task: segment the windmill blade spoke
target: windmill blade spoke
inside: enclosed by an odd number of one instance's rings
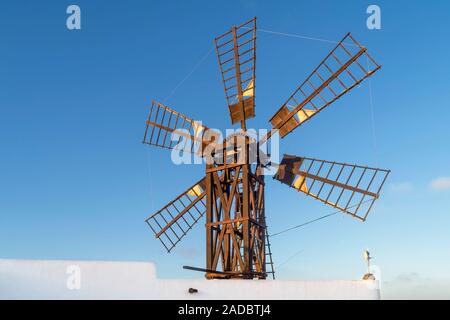
[[[153,101],[150,109],[149,116],[146,122],[146,128],[144,136],[143,143],[159,147],[186,151],[192,153],[196,152],[201,156],[205,148],[211,144],[215,145],[214,141],[216,141],[221,134],[197,122],[176,111],[160,103]]]
[[[145,220],[153,232],[156,238],[160,240],[169,253],[176,245],[198,221],[204,215],[206,210],[205,193],[205,178],[203,178],[157,212],[149,217]]]
[[[280,108],[270,120],[273,129],[278,130],[281,137],[283,138],[299,126],[306,122],[358,85],[364,80],[372,75],[381,68],[368,53],[366,48],[362,46],[348,33],[326,57],[319,65],[296,90]]]
[[[375,201],[379,198],[381,189],[390,171],[389,170],[323,160],[289,155],[285,155],[274,178],[287,185],[303,193],[354,217],[364,221],[369,213]]]
[[[246,22],[215,38],[216,50],[227,102],[230,114],[231,120],[233,124],[240,122],[245,124],[245,120],[255,116],[255,70],[256,48],[256,17]]]

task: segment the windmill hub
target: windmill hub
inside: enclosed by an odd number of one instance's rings
[[[269,163],[269,156],[259,150],[260,146],[277,134],[282,138],[316,116],[324,109],[350,91],[381,68],[361,45],[348,33],[294,92],[270,119],[271,129],[260,141],[255,142],[247,132],[246,121],[255,117],[256,17],[214,38],[231,124],[240,124],[241,131],[229,136],[221,143],[217,132],[154,100],[148,118],[143,142],[150,145],[194,153],[205,158],[213,156],[214,161],[206,161],[205,176],[161,209],[147,218],[147,224],[169,253],[179,243],[200,219],[205,219],[206,239],[206,268],[184,267],[191,270],[204,271],[207,279],[255,279],[266,279],[269,273],[275,278],[265,213],[265,188],[264,169]],[[390,171],[383,169],[285,154],[280,164],[274,165],[277,169],[274,178],[294,189],[364,222],[374,203],[379,197],[381,189]],[[256,161],[251,161],[256,149],[258,151]]]

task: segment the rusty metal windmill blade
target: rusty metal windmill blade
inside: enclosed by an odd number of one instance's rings
[[[315,116],[321,111],[358,85],[364,80],[372,75],[381,68],[369,54],[366,48],[362,46],[348,33],[313,71],[307,78],[295,91],[279,109],[270,120],[273,129],[278,130],[281,137],[283,138],[295,129]],[[265,140],[270,138],[270,134]]]
[[[226,99],[230,114],[231,120],[233,124],[240,122],[243,128],[245,128],[245,120],[255,117],[255,77],[256,45],[256,17],[238,26],[232,27],[229,31],[215,38],[215,43]]]
[[[220,137],[220,133],[213,130],[201,124],[201,122],[193,120],[178,112],[158,102],[153,101],[146,124],[143,143],[163,148],[181,150],[188,152],[202,154],[206,147],[210,145],[214,146],[216,141]]]
[[[206,210],[205,195],[205,178],[203,178],[161,209],[147,218],[145,220],[153,232],[155,237],[159,239],[169,253],[176,245],[199,220],[204,215]]]
[[[391,170],[389,170],[323,160],[289,155],[285,155],[274,178],[287,185],[303,193],[354,217],[364,221],[367,217],[374,203],[380,196],[380,192]]]

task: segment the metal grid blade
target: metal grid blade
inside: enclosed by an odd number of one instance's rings
[[[231,119],[233,124],[255,116],[254,105],[255,107],[255,72],[256,50],[256,17],[246,22],[215,38],[216,51],[224,86],[225,94],[230,113]]]
[[[334,102],[381,68],[368,53],[366,48],[362,46],[348,33],[326,57],[319,65],[296,90],[280,108],[270,120],[273,128],[278,130],[282,138],[291,132],[296,128],[316,115],[322,110]]]
[[[385,182],[391,170],[389,170],[356,165],[309,158],[285,155],[274,178],[285,184],[343,212],[364,221],[369,213],[375,201],[379,198],[381,189]]]
[[[160,103],[153,101],[150,110],[149,116],[146,122],[146,129],[144,135],[143,143],[169,149],[181,150],[193,153],[198,152],[203,150],[220,136],[220,133],[214,131],[203,125],[199,122],[191,119],[180,113],[175,111]]]
[[[149,217],[145,220],[155,235],[155,237],[159,239],[169,253],[176,245],[198,221],[206,213],[205,192],[205,178],[203,178],[157,212]]]

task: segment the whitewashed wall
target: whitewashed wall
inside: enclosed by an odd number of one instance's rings
[[[0,260],[0,299],[226,299],[380,299],[380,293],[377,281],[320,281],[244,280],[175,280],[157,279],[154,263],[129,262],[69,261],[23,260]],[[192,294],[188,293],[189,288],[196,288],[199,293]],[[76,278],[80,270],[80,288],[76,289],[78,283]]]

